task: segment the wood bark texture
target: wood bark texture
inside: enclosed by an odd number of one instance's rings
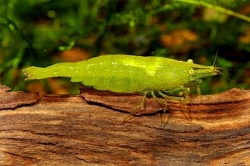
[[[146,99],[144,112],[136,112],[137,116],[132,116],[133,110],[140,102],[143,97],[134,95],[118,94],[96,91],[86,89],[81,95],[49,95],[41,97],[38,102],[32,105],[19,106],[13,109],[12,107],[4,107],[0,112],[0,165],[14,165],[22,166],[37,165],[41,166],[56,165],[68,165],[66,166],[86,165],[182,165],[250,165],[250,91],[246,90],[232,89],[220,94],[208,95],[204,95],[193,97],[185,104],[181,102],[171,101],[167,101],[169,112],[165,113],[157,112],[163,108],[158,102],[151,98]],[[162,121],[168,121],[164,128]],[[7,97],[9,93],[4,93]]]

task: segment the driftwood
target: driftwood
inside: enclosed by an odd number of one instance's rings
[[[155,99],[146,99],[147,112],[140,113],[143,115],[128,118],[130,114],[125,112],[130,112],[134,105],[131,100],[138,100],[140,104],[141,96],[131,97],[124,95],[116,95],[114,100],[113,94],[104,93],[99,91],[89,91],[82,92],[82,96],[78,95],[50,95],[41,97],[38,102],[32,105],[20,106],[14,109],[3,108],[0,112],[0,165],[16,165],[20,166],[25,165],[84,165],[250,165],[250,90],[232,89],[221,94],[207,95],[203,95],[191,98],[191,103],[186,103],[183,108],[183,103],[172,101],[167,102],[170,106],[170,112],[165,114],[159,113],[156,110],[161,110],[161,106],[156,104]],[[163,119],[169,120],[164,128],[161,122],[161,114]],[[153,110],[150,103],[159,108]],[[91,101],[91,104],[85,101]]]
[[[32,94],[19,91],[17,92],[7,92],[10,91],[10,88],[6,86],[0,85],[0,110],[3,109],[8,109],[15,108],[19,106],[32,104],[36,102],[37,101],[39,97],[38,94]]]

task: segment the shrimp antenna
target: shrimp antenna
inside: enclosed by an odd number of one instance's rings
[[[213,65],[215,68],[217,64],[216,64],[218,57],[218,49],[217,47],[215,58],[213,64]]]
[[[216,71],[227,78],[228,80],[233,81],[233,80],[226,75],[220,71]]]
[[[220,71],[221,70],[225,70],[224,68],[218,67],[217,67],[218,53],[218,48],[217,48],[214,61],[213,64],[213,65],[216,69],[220,69],[216,71],[218,72],[218,73],[224,76],[229,80],[232,81],[232,79],[231,79]],[[229,69],[225,69],[227,70]]]

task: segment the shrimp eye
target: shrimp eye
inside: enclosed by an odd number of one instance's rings
[[[187,62],[187,63],[191,63],[192,65],[193,61],[192,59],[188,59]]]
[[[194,75],[194,70],[192,68],[189,72],[190,75]]]

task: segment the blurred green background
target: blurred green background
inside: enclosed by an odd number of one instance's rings
[[[39,66],[43,67],[51,65],[55,63],[67,61],[78,61],[105,54],[126,54],[144,56],[159,56],[183,60],[193,59],[195,63],[207,65],[212,65],[215,58],[216,52],[218,55],[217,66],[228,69],[223,71],[224,75],[217,76],[205,79],[201,85],[201,94],[216,93],[235,87],[240,88],[249,89],[250,85],[250,22],[244,20],[225,11],[218,11],[218,6],[241,14],[245,16],[250,16],[250,1],[242,0],[214,0],[198,1],[211,4],[214,7],[207,7],[202,4],[192,0],[193,4],[180,1],[168,0],[156,0],[152,1],[132,0],[38,0],[1,0],[0,3],[0,83],[8,86],[15,90],[45,93],[66,93],[77,94],[80,84],[70,83],[68,79],[56,78],[34,81],[24,81],[25,77],[22,72],[22,69],[28,66]]]

